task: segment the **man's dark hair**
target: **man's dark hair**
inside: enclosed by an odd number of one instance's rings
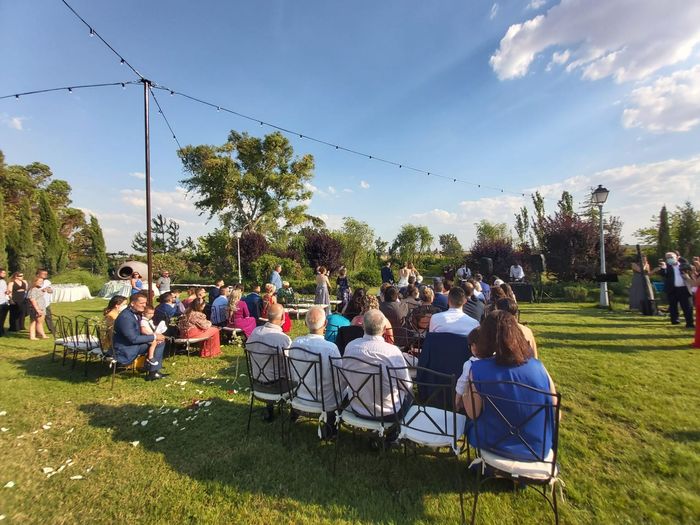
[[[508,312],[517,318],[518,311],[518,307],[517,303],[508,297],[500,298],[496,303],[496,309],[499,310]]]
[[[158,298],[158,300],[159,304],[163,304],[167,302],[170,297],[174,294],[170,291],[161,294]]]
[[[448,304],[452,307],[461,307],[465,302],[465,293],[463,289],[459,287],[452,287],[449,292],[448,297]]]
[[[408,283],[409,285],[414,284],[416,280],[415,276],[411,275],[408,278]]]
[[[411,297],[418,292],[418,288],[412,284],[409,284],[406,289],[406,298]]]
[[[39,274],[43,272],[47,272],[48,274],[48,270],[44,268],[38,268],[35,273],[35,276],[39,276]]]
[[[467,299],[471,298],[474,292],[474,285],[467,281],[462,284],[462,287],[465,293],[465,295]]]
[[[394,286],[387,288],[384,294],[385,300],[386,301],[390,302],[395,301],[398,297],[398,290]]]
[[[229,288],[227,287],[229,286],[223,286],[219,287],[220,294],[221,293],[222,293]]]
[[[139,298],[143,298],[147,300],[148,302],[148,295],[145,291],[141,291],[132,295],[130,301],[131,303],[135,303]]]
[[[480,273],[476,273],[474,276],[475,280],[479,281],[483,281],[483,277]]]
[[[391,265],[391,261],[386,261],[385,264],[386,265],[388,266]]]
[[[434,291],[438,293],[440,293],[444,291],[444,286],[442,282],[443,281],[439,281],[434,284]]]
[[[443,286],[445,291],[450,291],[452,287],[453,283],[453,281],[449,279],[444,279],[442,282]]]

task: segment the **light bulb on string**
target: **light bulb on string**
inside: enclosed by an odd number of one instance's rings
[[[20,97],[20,95],[16,94],[15,97],[17,99],[21,98]]]
[[[92,37],[94,37],[95,33],[93,29],[91,27],[89,31],[89,36]]]
[[[72,93],[72,88],[70,87],[66,89],[69,91],[67,92]]]
[[[125,89],[126,88],[126,84],[122,82],[121,85],[122,89]]]
[[[124,65],[125,63],[125,59],[121,58],[120,61],[120,65]]]

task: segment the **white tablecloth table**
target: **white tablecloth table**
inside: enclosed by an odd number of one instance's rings
[[[74,284],[52,284],[53,293],[51,296],[51,303],[66,302],[73,302],[85,299],[92,299],[89,289],[86,285]]]
[[[129,298],[131,295],[131,286],[129,280],[112,280],[104,284],[97,296],[106,299],[110,299],[114,296],[119,295]],[[157,287],[154,283],[153,287],[154,291],[154,297],[158,297],[160,295]],[[144,285],[144,290],[149,289]]]

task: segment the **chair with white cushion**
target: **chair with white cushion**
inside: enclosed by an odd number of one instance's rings
[[[392,398],[398,396],[403,399],[409,396],[413,399],[410,408],[399,418],[399,441],[405,447],[410,446],[415,450],[427,450],[436,454],[444,451],[449,456],[454,457],[456,470],[455,477],[458,480],[462,518],[464,522],[464,506],[463,487],[459,457],[465,448],[461,442],[464,433],[466,416],[455,411],[455,376],[427,370],[420,374],[415,373],[417,367],[391,367],[387,369]],[[409,370],[409,377],[424,377],[423,381],[405,380],[406,374],[400,372]],[[399,400],[394,398],[395,403]]]
[[[323,388],[323,373],[322,356],[303,348],[291,346],[287,352],[287,368],[289,372],[289,376],[293,386],[290,390],[291,407],[290,416],[290,422],[294,414],[317,420],[319,438],[322,438],[322,426],[325,422],[327,409],[325,403]]]
[[[476,449],[476,458],[470,466],[477,467],[477,477],[471,524],[475,522],[477,503],[481,485],[487,480],[495,478],[506,478],[518,484],[534,488],[549,504],[554,514],[556,525],[559,521],[556,485],[561,483],[557,461],[561,395],[512,381],[473,381],[469,379],[468,388],[479,396],[471,396],[471,412],[479,415],[472,422],[469,439]],[[521,401],[527,397],[518,394],[526,391],[532,397],[538,397],[541,402]],[[517,395],[505,396],[499,392],[500,385]]]

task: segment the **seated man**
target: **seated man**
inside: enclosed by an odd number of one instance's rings
[[[479,300],[475,294],[475,290],[473,285],[471,282],[465,281],[462,286],[466,297],[466,301],[463,307],[464,314],[465,313],[480,323],[484,317],[485,311],[485,305],[483,301]]]
[[[374,309],[365,312],[363,326],[365,335],[360,339],[353,340],[346,346],[344,357],[351,357],[358,358],[373,364],[382,366],[382,387],[383,399],[376,399],[372,397],[373,391],[372,387],[362,390],[360,400],[354,398],[350,404],[350,409],[355,413],[363,417],[381,419],[389,421],[393,420],[395,414],[404,415],[413,400],[409,397],[403,395],[404,390],[391,392],[387,367],[406,367],[407,365],[402,353],[397,346],[385,342],[383,336],[385,318],[381,311]],[[408,369],[404,368],[395,372],[397,380],[401,381],[404,386],[410,389],[411,381]],[[348,370],[356,369],[361,372],[373,372],[374,368],[368,370],[362,364],[352,360],[349,360],[342,365]],[[375,397],[379,397],[379,388],[376,388]],[[373,413],[369,412],[365,406],[369,408]]]
[[[481,290],[480,290],[483,295],[485,303],[490,300],[490,295],[491,287],[486,283],[481,274],[477,273],[475,277],[476,282],[480,285]]]
[[[516,260],[510,268],[509,273],[509,277],[512,282],[523,282],[525,277],[524,271],[519,261]]]
[[[444,293],[444,285],[442,281],[437,281],[434,285],[434,294],[433,305],[443,311],[448,310],[447,294]]]
[[[263,305],[262,303],[262,299],[260,295],[260,285],[254,284],[252,286],[252,291],[243,298],[248,308],[250,316],[256,319],[256,322],[260,318]]]
[[[291,339],[281,330],[284,322],[284,307],[279,304],[271,304],[268,309],[268,321],[264,324],[255,328],[246,342],[246,348],[252,351],[262,353],[270,353],[270,349],[263,345],[256,345],[258,342],[285,350],[291,345]],[[254,388],[264,390],[269,389],[273,394],[279,391],[279,381],[286,381],[283,370],[278,366],[278,361],[257,356],[251,356],[251,361],[250,380],[257,380],[259,384]],[[272,403],[268,403],[266,413],[263,418],[267,421],[271,421],[274,416]]]
[[[395,287],[391,287],[385,290],[385,300],[380,304],[379,308],[384,315],[389,321],[394,331],[398,331],[403,325],[408,312],[407,306],[403,303],[399,301],[399,295],[398,291]]]
[[[282,281],[282,288],[277,290],[277,301],[283,305],[287,305],[295,303],[295,293],[293,289],[290,285],[288,281]]]
[[[229,288],[225,286],[221,286],[219,289],[219,295],[215,298],[211,304],[211,309],[210,320],[212,325],[221,327],[227,325],[227,318],[228,300],[230,293]]]
[[[462,308],[466,300],[464,289],[455,286],[450,289],[448,297],[449,310],[438,313],[432,316],[430,321],[429,332],[448,332],[466,336],[475,328],[479,326],[479,322],[464,313]]]
[[[130,365],[138,356],[147,354],[150,344],[155,340],[159,342],[154,351],[153,360],[155,364],[145,363],[148,374],[145,380],[150,381],[161,379],[164,375],[158,372],[162,367],[164,351],[164,336],[160,334],[142,335],[140,328],[141,318],[147,304],[147,297],[145,293],[139,292],[131,296],[129,307],[122,311],[115,321],[112,344],[117,362],[122,365]]]
[[[324,329],[326,325],[326,317],[324,309],[318,306],[312,306],[306,314],[305,320],[309,333],[298,337],[292,341],[289,357],[305,360],[309,360],[310,356],[302,352],[295,352],[294,348],[301,348],[318,355],[322,356],[322,384],[319,388],[323,395],[324,406],[326,411],[326,422],[322,430],[322,437],[326,439],[335,433],[335,417],[336,403],[329,357],[340,357],[340,352],[335,344],[324,339]],[[302,379],[307,390],[300,393],[308,398],[310,394],[314,396],[319,389],[316,384],[316,377],[312,372]],[[292,381],[298,381],[301,379],[294,376],[294,371],[290,370]],[[303,373],[307,367],[300,363],[301,367],[299,371]]]

